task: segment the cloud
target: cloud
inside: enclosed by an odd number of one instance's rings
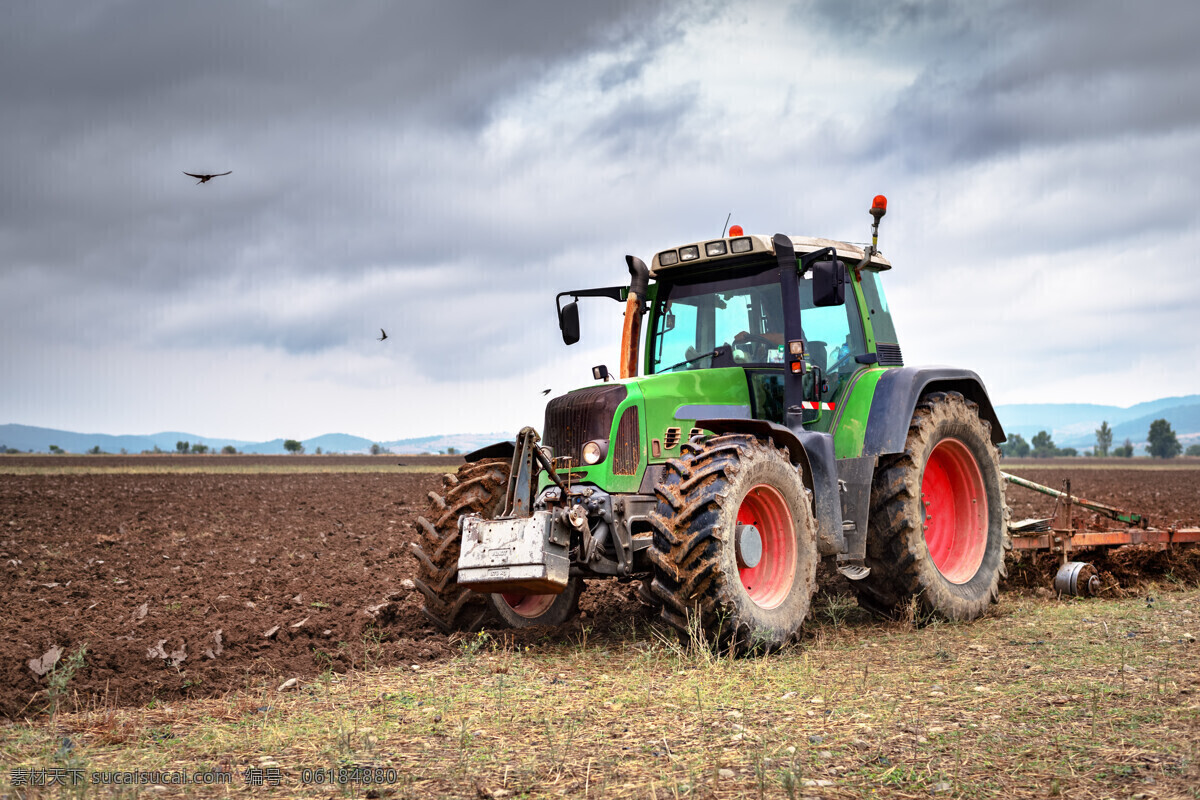
[[[796,7],[793,13],[818,19],[834,38],[858,35],[871,55],[883,62],[920,67],[915,79],[886,109],[878,129],[881,135],[903,142],[911,169],[943,169],[957,161],[972,162],[1027,152],[1031,148],[1064,146],[1120,138],[1169,135],[1196,128],[1197,114],[1190,95],[1200,73],[1191,34],[1200,24],[1200,6],[1183,0],[1154,4],[1153,10],[1120,2],[973,2],[946,0],[930,3],[904,2],[882,5],[863,2],[835,3],[824,0]],[[863,146],[878,150],[879,140]]]
[[[897,267],[887,277],[906,353],[922,360],[959,363],[1001,377],[996,390],[1012,400],[1034,381],[1071,398],[1071,373],[1112,381],[1120,370],[1079,363],[1098,345],[1140,360],[1141,392],[1188,393],[1170,359],[1187,358],[1186,309],[1200,294],[1183,257],[1194,245],[1200,114],[1188,97],[1200,61],[1186,41],[1197,13],[1190,5],[1161,5],[1151,14],[1104,4],[1008,2],[713,2],[357,4],[343,9],[315,3],[223,2],[172,7],[134,0],[76,6],[55,3],[18,6],[0,29],[1,151],[0,276],[5,369],[29,394],[0,401],[0,419],[59,427],[73,413],[103,427],[95,408],[134,419],[153,393],[167,391],[179,414],[238,420],[234,398],[279,397],[336,423],[339,408],[388,407],[392,416],[458,430],[448,397],[487,398],[498,407],[520,407],[524,380],[565,389],[586,380],[593,363],[615,363],[621,308],[601,299],[583,305],[583,342],[564,350],[551,307],[558,290],[626,283],[624,257],[716,235],[729,212],[746,230],[867,239],[869,199],[882,191],[893,200],[881,241]],[[110,402],[82,411],[63,375],[85,375]],[[1154,264],[1171,291],[1127,287],[1130,264]],[[180,172],[228,170],[234,174],[199,187]],[[1154,323],[1173,326],[1156,355],[1145,355]],[[387,427],[357,432],[380,439],[399,436]]]

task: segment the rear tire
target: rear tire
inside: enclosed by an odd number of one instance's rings
[[[458,517],[468,514],[479,514],[485,518],[494,518],[502,511],[510,470],[508,459],[485,459],[460,466],[456,474],[443,476],[443,494],[428,492],[428,514],[417,518],[417,528],[422,537],[422,542],[409,545],[419,567],[413,583],[425,598],[423,613],[442,632],[449,633],[457,630],[475,632],[494,617],[486,596],[456,584],[460,548]]]
[[[686,636],[701,633],[712,646],[737,654],[775,651],[795,638],[809,611],[818,560],[815,523],[810,496],[786,452],[746,435],[725,435],[683,444],[681,458],[669,460],[660,485],[655,488],[659,503],[649,519],[656,530],[648,554],[653,568],[650,590],[662,604],[661,617]],[[738,526],[754,526],[749,539],[738,540]]]
[[[583,587],[583,582],[578,576],[571,579],[560,594],[540,594],[519,596],[496,593],[488,596],[489,605],[503,621],[513,628],[523,628],[537,626],[556,626],[565,623],[577,613],[579,600]]]
[[[972,620],[980,617],[999,596],[999,583],[1007,575],[1004,564],[1005,551],[1011,548],[1006,503],[996,447],[992,444],[989,423],[979,417],[977,405],[957,392],[935,392],[923,396],[914,411],[904,453],[881,457],[872,488],[866,564],[872,571],[866,579],[850,583],[861,605],[878,614],[895,618],[916,597],[923,616],[935,615],[951,620]]]

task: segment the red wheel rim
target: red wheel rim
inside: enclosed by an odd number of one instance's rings
[[[985,555],[988,533],[988,503],[983,481],[977,462],[968,448],[960,440],[948,438],[938,442],[929,458],[922,478],[922,518],[926,546],[935,566],[948,581],[957,584],[966,583],[977,573]]]
[[[760,533],[762,545],[761,559],[755,567],[739,569],[741,583],[752,601],[762,609],[771,609],[780,605],[790,593],[797,569],[797,548],[794,522],[790,511],[781,494],[771,486],[757,485],[745,496],[738,510],[736,522],[740,525],[754,525]]]
[[[518,615],[524,618],[533,619],[547,612],[553,604],[558,595],[552,594],[537,594],[527,595],[501,594],[503,601]]]

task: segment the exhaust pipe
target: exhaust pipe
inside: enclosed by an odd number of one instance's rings
[[[627,299],[621,345],[620,362],[620,378],[636,377],[638,370],[638,355],[641,327],[649,279],[649,270],[640,259],[632,255],[627,255],[626,259],[631,278]]]

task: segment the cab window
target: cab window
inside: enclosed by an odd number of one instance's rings
[[[865,340],[853,295],[848,290],[846,303],[840,306],[814,307],[811,274],[807,273],[799,282],[801,321],[807,362],[821,371],[828,388],[820,394],[821,401],[829,401],[836,395],[841,383],[860,366],[854,357],[866,353]]]
[[[769,366],[781,367],[784,362],[784,329],[782,301],[778,270],[769,270],[759,274],[721,281],[671,285],[660,289],[656,308],[651,373],[703,369],[713,366],[713,352],[718,348],[723,349],[718,359],[726,365]]]

